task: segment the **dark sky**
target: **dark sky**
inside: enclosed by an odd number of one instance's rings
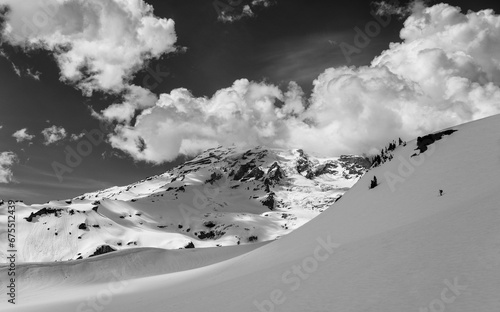
[[[297,81],[309,95],[314,79],[327,68],[348,65],[366,65],[392,42],[398,41],[403,21],[395,18],[358,54],[352,56],[352,61],[348,62],[337,44],[341,42],[352,44],[355,34],[354,27],[362,27],[373,18],[371,1],[277,0],[277,4],[269,8],[260,8],[255,11],[255,16],[230,23],[219,22],[212,1],[188,0],[147,0],[155,9],[155,15],[175,19],[178,45],[187,48],[183,53],[171,54],[149,64],[149,69],[158,67],[169,75],[151,91],[157,94],[168,93],[174,88],[183,87],[192,91],[195,96],[211,96],[219,89],[230,86],[236,79],[243,78],[258,81],[265,81],[284,87],[291,81]],[[141,162],[135,162],[121,151],[113,150],[106,142],[93,149],[92,153],[83,159],[82,163],[60,183],[51,166],[53,161],[64,162],[66,146],[75,147],[76,143],[66,140],[50,146],[44,146],[40,132],[51,125],[63,126],[70,134],[98,128],[98,122],[91,116],[90,109],[101,110],[116,101],[116,97],[98,94],[86,98],[79,90],[60,81],[59,69],[53,58],[46,52],[36,51],[26,54],[4,44],[2,48],[11,60],[0,56],[0,152],[11,151],[19,155],[19,163],[12,167],[16,183],[0,184],[0,198],[20,199],[30,203],[73,197],[82,193],[116,185],[128,184],[152,175],[162,173],[183,160],[157,166]],[[460,6],[463,11],[489,8],[498,9],[498,1],[450,1],[449,4]],[[42,73],[39,81],[25,76],[19,77],[14,71],[10,61],[20,68],[31,68]],[[31,144],[27,142],[17,143],[11,134],[23,128],[28,128],[28,133],[37,135]],[[137,74],[134,83],[141,86],[148,72],[144,70]]]

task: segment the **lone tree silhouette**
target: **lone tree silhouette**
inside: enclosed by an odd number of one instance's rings
[[[370,189],[371,189],[375,188],[378,184],[378,182],[376,177],[375,175],[372,181],[371,179]]]

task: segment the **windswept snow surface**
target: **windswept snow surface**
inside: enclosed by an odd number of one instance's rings
[[[23,277],[20,281],[19,304],[15,309],[1,302],[2,311],[176,311],[254,312],[259,311],[333,312],[338,311],[446,311],[481,312],[500,311],[500,115],[452,128],[458,131],[435,142],[421,156],[413,157],[416,140],[396,149],[392,160],[370,171],[332,207],[313,220],[286,236],[247,253],[216,263],[194,269],[147,277],[122,280],[121,276],[105,281],[60,278],[61,286],[52,282],[46,287],[39,285],[34,278]],[[369,190],[372,177],[377,176],[380,185]],[[104,261],[105,256],[81,262]],[[72,274],[78,274],[76,267],[66,271]],[[439,189],[445,192],[439,197]]]

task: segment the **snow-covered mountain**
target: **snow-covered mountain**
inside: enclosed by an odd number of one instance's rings
[[[285,311],[289,312],[372,311],[456,311],[463,312],[500,310],[500,127],[500,114],[416,140],[395,148],[392,159],[371,170],[332,207],[306,224],[280,239],[264,244],[250,244],[230,247],[177,250],[146,249],[142,248],[120,251],[78,261],[18,265],[21,304],[12,308],[1,301],[2,311],[51,311],[56,312],[79,311],[174,311],[178,312],[209,311],[226,312]],[[8,266],[2,265],[0,274],[7,274]],[[369,188],[374,177],[378,178],[377,186]],[[5,287],[6,283],[2,278],[0,286]]]
[[[234,148],[218,148],[208,150],[192,160],[163,174],[151,177],[130,185],[106,189],[67,200],[49,202],[42,205],[18,205],[19,260],[29,262],[56,261],[82,259],[112,251],[143,247],[153,247],[171,249],[240,245],[273,240],[289,233],[315,217],[329,207],[365,173],[370,164],[365,158],[357,156],[344,156],[332,158],[319,158],[308,155],[301,150],[286,151],[259,147],[245,151]],[[5,261],[7,248],[0,248],[1,260]]]

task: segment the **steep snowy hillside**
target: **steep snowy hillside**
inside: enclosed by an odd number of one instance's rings
[[[19,278],[21,304],[17,308],[7,307],[3,310],[42,311],[184,311],[253,312],[257,311],[316,312],[349,311],[485,311],[500,311],[500,119],[500,115],[456,127],[448,134],[438,134],[410,142],[393,150],[393,159],[370,171],[337,203],[318,217],[286,236],[240,256],[194,269],[137,279],[131,278],[118,267],[105,281],[94,276],[86,280],[87,272],[80,273],[80,263],[101,262],[107,268],[114,259],[136,263],[136,275],[146,268],[122,252],[84,260],[65,263],[65,274],[52,279],[50,273],[62,264],[19,265],[26,273]],[[376,175],[379,184],[370,190],[371,182]],[[0,274],[6,274],[6,266],[0,268]]]
[[[289,233],[315,217],[333,203],[362,176],[370,165],[366,159],[356,156],[346,156],[324,159],[310,156],[299,150],[288,151],[258,148],[242,152],[235,148],[219,148],[208,150],[194,159],[165,173],[127,186],[117,187],[83,195],[69,200],[53,201],[43,205],[18,205],[19,260],[28,262],[56,261],[86,258],[113,251],[141,247],[154,247],[170,249],[240,245],[273,240]],[[6,261],[5,248],[0,248],[0,261]],[[2,240],[0,246],[5,247],[6,241]],[[4,234],[3,226],[0,235]]]

